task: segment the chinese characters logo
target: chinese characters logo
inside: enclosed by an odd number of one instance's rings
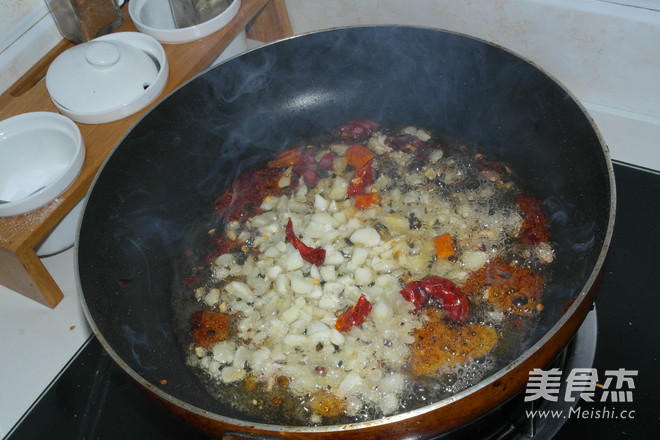
[[[564,395],[560,396],[561,392],[563,372],[557,368],[546,370],[536,368],[530,372],[524,400],[527,402],[542,399],[555,402],[561,397],[567,402],[575,402],[577,393],[579,398],[587,402],[633,402],[634,377],[638,375],[638,370],[628,370],[621,368],[617,370],[605,370],[603,377],[604,381],[600,384],[597,370],[593,368],[575,368],[570,371],[565,380],[566,385]],[[594,400],[597,387],[603,390],[598,400]]]

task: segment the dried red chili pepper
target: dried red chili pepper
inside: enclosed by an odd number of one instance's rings
[[[377,205],[381,202],[382,198],[377,192],[368,192],[370,193],[356,194],[355,197],[355,208],[360,210],[364,210],[373,207]]]
[[[466,297],[460,289],[450,280],[436,276],[428,276],[420,281],[413,281],[407,284],[405,288],[400,291],[401,295],[418,309],[425,306],[429,297],[433,297],[440,305],[444,311],[444,318],[449,321],[459,323],[466,323],[469,313],[469,305]]]
[[[350,198],[357,194],[361,194],[365,192],[366,188],[374,182],[373,173],[371,164],[371,160],[362,167],[356,170],[354,178],[350,180],[347,190],[347,194]]]
[[[454,322],[465,323],[469,314],[469,305],[466,297],[459,287],[450,280],[436,276],[428,276],[421,280],[421,286],[428,294],[439,302],[444,310],[446,319]]]
[[[333,168],[334,164],[334,158],[338,155],[334,152],[327,152],[321,159],[318,163],[319,168],[322,169],[326,170],[330,170]]]
[[[268,167],[287,167],[292,166],[299,162],[302,156],[301,148],[296,148],[284,151],[278,154],[278,156],[273,160],[268,162]]]
[[[312,186],[316,184],[320,179],[318,165],[315,160],[314,153],[311,149],[304,154],[296,164],[293,169],[293,171],[302,177],[305,182],[307,186]]]
[[[344,139],[349,139],[354,141],[358,141],[368,139],[374,131],[378,128],[378,124],[373,121],[365,119],[361,121],[352,121],[333,130],[333,134],[337,135]]]
[[[424,307],[429,297],[428,293],[421,287],[421,281],[413,281],[408,283],[405,288],[400,291],[405,300],[412,303],[418,310]]]
[[[322,170],[326,171],[332,169],[336,153],[332,152],[327,153],[321,158],[319,162],[316,162],[315,158],[314,151],[310,149],[303,155],[301,154],[293,169],[294,172],[302,177],[307,186],[314,186],[320,179]]]
[[[361,168],[374,158],[376,155],[368,148],[360,144],[355,144],[348,148],[344,155],[347,164],[357,169]]]
[[[500,162],[492,160],[487,159],[483,154],[477,154],[475,158],[477,168],[479,172],[483,173],[487,173],[492,172],[498,174],[505,172],[507,170],[505,165]]]
[[[517,204],[523,215],[523,223],[521,229],[520,237],[524,244],[535,245],[549,241],[548,218],[541,209],[540,202],[533,197],[527,194],[519,193],[516,197]]]
[[[303,259],[318,266],[324,262],[326,254],[325,249],[319,249],[310,247],[304,244],[295,234],[293,230],[293,224],[290,217],[286,226],[285,233],[287,238],[291,243],[300,253]]]
[[[356,304],[347,308],[337,319],[335,326],[336,329],[341,332],[350,330],[354,327],[358,326],[364,322],[372,309],[372,305],[368,300],[365,295],[361,295]]]
[[[230,187],[215,201],[214,208],[215,213],[224,217],[226,222],[235,221],[242,222],[252,217],[261,213],[261,205],[264,199],[268,196],[282,193],[284,191],[279,187],[278,183],[283,173],[284,168],[274,168],[261,166],[257,166],[247,170],[237,177]]]

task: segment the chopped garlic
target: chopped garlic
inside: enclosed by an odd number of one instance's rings
[[[371,227],[359,229],[349,237],[352,243],[365,245],[363,246],[373,247],[377,246],[381,241],[380,235],[376,229]]]
[[[292,181],[292,166],[279,179],[278,185],[291,188],[280,195],[267,195],[261,203],[261,212],[244,223],[232,222],[224,227],[226,237],[247,243],[242,250],[250,255],[247,259],[228,253],[217,258],[211,268],[217,287],[195,289],[194,296],[198,301],[234,317],[235,339],[218,343],[208,349],[191,345],[189,362],[206,370],[214,381],[229,383],[253,376],[271,391],[276,385],[276,377],[289,377],[288,389],[296,397],[311,395],[320,389],[327,389],[345,401],[347,415],[358,417],[366,405],[389,415],[399,410],[403,391],[412,385],[403,373],[414,338],[414,329],[422,324],[413,305],[399,293],[404,283],[431,275],[443,276],[459,284],[474,271],[499,254],[503,237],[515,235],[523,221],[518,214],[489,213],[490,202],[499,196],[500,182],[465,192],[460,185],[472,170],[462,168],[456,154],[444,155],[441,148],[428,151],[428,166],[406,168],[422,149],[411,145],[394,149],[385,144],[386,136],[376,131],[363,145],[376,153],[390,156],[375,160],[375,181],[368,189],[382,196],[377,208],[360,210],[355,207],[355,197],[346,195],[349,183],[355,176],[355,168],[348,165],[344,155],[350,146],[342,143],[313,150],[317,162],[330,150],[339,154],[333,158],[333,169],[323,172],[318,183],[307,186],[304,179]],[[372,307],[368,320],[349,331],[340,332],[335,327],[338,316],[355,305],[362,294],[370,300]],[[301,240],[308,246],[326,250],[324,262],[318,266],[305,260],[286,238],[284,228],[288,218],[292,219]],[[450,233],[456,247],[456,258],[437,260],[432,238],[443,233]],[[529,257],[549,263],[554,257],[551,245],[540,245],[530,249]],[[404,132],[423,141],[430,139],[430,133],[409,126]],[[392,166],[395,172],[382,172],[381,166]],[[438,180],[446,185],[438,191]],[[314,414],[306,422],[316,420]]]

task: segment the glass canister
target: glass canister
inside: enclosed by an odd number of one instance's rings
[[[50,11],[63,37],[75,43],[82,43],[112,32],[118,28],[123,22],[123,16],[119,7],[123,0],[118,3],[116,0],[46,0]]]

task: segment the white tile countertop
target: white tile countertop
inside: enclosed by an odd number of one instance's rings
[[[73,248],[42,260],[64,293],[64,298],[55,309],[51,309],[10,290],[0,285],[0,362],[2,366],[0,370],[0,438],[5,437],[13,427],[74,356],[91,334],[90,330],[81,307],[74,274],[74,251]]]

